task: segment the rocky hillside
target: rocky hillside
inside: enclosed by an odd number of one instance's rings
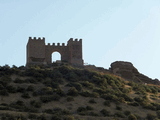
[[[26,68],[27,67],[18,67],[14,66],[10,68],[9,66],[0,66],[0,118],[2,120],[25,120],[29,119],[34,120],[145,120],[156,120],[160,119],[160,88],[158,85],[148,84],[142,84],[143,80],[142,78],[138,76],[139,72],[134,68],[132,70],[125,66],[129,66],[133,68],[132,64],[125,65],[114,63],[111,66],[110,70],[105,70],[101,68],[93,69],[89,69],[88,67],[80,68],[76,68],[68,65],[60,64],[54,64],[51,66],[34,66]],[[138,83],[134,81],[138,79]],[[128,72],[126,75],[126,71]]]

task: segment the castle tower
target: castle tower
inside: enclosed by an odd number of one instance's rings
[[[78,39],[73,40],[73,38],[71,38],[68,42],[66,46],[63,42],[61,46],[59,42],[57,45],[54,42],[51,46],[49,42],[48,45],[45,45],[45,38],[38,38],[38,39],[34,37],[33,40],[30,36],[28,42],[27,47],[27,64],[25,65],[36,64],[51,64],[52,62],[52,57],[51,57],[53,52],[59,52],[61,55],[61,61],[64,62],[64,61],[72,65],[81,66],[83,66],[82,51],[82,39],[78,40]]]
[[[32,64],[45,64],[45,38],[38,38],[38,39],[35,37],[32,39],[30,36],[28,41],[27,48],[27,65]]]
[[[73,40],[73,38],[71,38],[68,42],[68,46],[70,54],[70,63],[77,65],[77,64],[82,65],[83,65],[82,52],[82,40],[81,38],[78,42],[78,39]]]

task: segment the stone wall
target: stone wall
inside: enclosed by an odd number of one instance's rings
[[[27,65],[32,64],[51,64],[52,62],[52,53],[55,52],[59,52],[61,55],[61,60],[62,62],[66,62],[73,65],[83,66],[82,51],[82,39],[78,40],[78,39],[73,40],[73,38],[69,39],[66,46],[65,43],[59,44],[61,43],[57,43],[57,45],[54,43],[51,45],[49,42],[46,46],[45,43],[45,38],[35,38],[34,36],[33,40],[30,36],[27,45]]]

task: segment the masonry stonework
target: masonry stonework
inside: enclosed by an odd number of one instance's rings
[[[29,37],[29,39],[27,45],[27,61],[26,65],[37,64],[51,64],[52,62],[52,53],[55,52],[59,52],[61,55],[61,60],[62,62],[66,62],[72,65],[74,65],[83,66],[82,51],[82,39],[77,39],[73,40],[73,38],[70,38],[67,43],[67,45],[64,44],[66,43],[59,44],[61,43],[57,43],[57,46],[54,42],[52,45],[49,43],[46,45],[45,44],[45,38],[38,38],[34,37],[34,38]]]

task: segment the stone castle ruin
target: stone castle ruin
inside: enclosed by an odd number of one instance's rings
[[[27,61],[26,65],[38,64],[42,64],[47,65],[52,63],[52,53],[55,52],[59,52],[61,56],[61,62],[66,62],[72,65],[83,66],[82,51],[82,39],[77,39],[73,40],[73,38],[70,38],[67,43],[67,45],[64,44],[66,43],[62,43],[61,46],[58,42],[56,46],[54,42],[52,45],[49,42],[46,46],[45,43],[45,38],[38,38],[34,37],[34,38],[29,37],[29,39],[27,45]]]

